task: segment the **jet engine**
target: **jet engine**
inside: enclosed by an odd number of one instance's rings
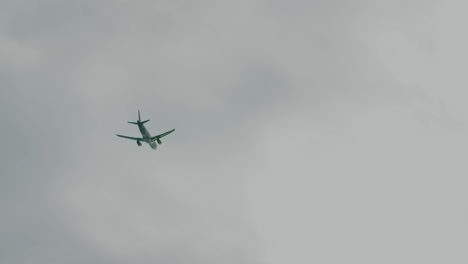
[[[158,143],[158,144],[162,144],[162,142],[159,138],[157,139],[156,139]]]
[[[143,144],[138,140],[137,141],[137,145],[140,146]]]

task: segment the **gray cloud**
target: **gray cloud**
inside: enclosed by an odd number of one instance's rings
[[[285,3],[278,1],[149,1],[125,2],[5,1],[0,12],[0,120],[2,124],[0,184],[0,261],[7,263],[286,263],[301,262],[350,263],[440,262],[465,263],[466,220],[464,155],[467,144],[464,136],[466,116],[463,63],[467,38],[461,33],[464,20],[463,7],[447,3],[412,1],[296,1]],[[136,128],[125,123],[136,118],[136,109],[152,121],[146,126],[154,134],[173,128],[177,129],[157,151],[114,137],[115,132],[138,136]]]

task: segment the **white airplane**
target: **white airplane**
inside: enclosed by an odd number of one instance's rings
[[[140,131],[143,137],[141,138],[130,137],[116,134],[119,137],[125,138],[127,139],[136,140],[138,146],[142,146],[141,141],[148,143],[154,151],[157,147],[156,141],[158,144],[162,144],[161,140],[159,139],[175,131],[175,129],[169,131],[156,136],[152,137],[144,126],[143,124],[151,120],[141,121],[140,115],[140,111],[138,109],[138,120],[135,122],[127,122],[133,124],[138,125]]]

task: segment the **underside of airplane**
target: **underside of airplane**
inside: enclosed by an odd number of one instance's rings
[[[138,125],[140,131],[142,135],[141,139],[137,137],[132,137],[121,135],[115,134],[119,137],[137,141],[137,145],[140,146],[143,144],[140,142],[145,142],[149,144],[152,149],[156,149],[157,148],[157,144],[162,144],[161,138],[175,131],[175,129],[173,129],[164,133],[160,134],[156,136],[151,136],[145,127],[144,124],[150,120],[141,121],[140,112],[138,109],[138,120],[135,122],[127,122],[133,124]]]

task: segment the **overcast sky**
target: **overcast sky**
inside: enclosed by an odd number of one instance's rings
[[[468,60],[467,5],[464,1],[366,1],[362,0],[280,1],[245,0],[233,1],[50,1],[0,1],[0,262],[9,264],[114,263],[228,263],[271,264],[298,263],[468,263],[468,165],[466,65]],[[154,135],[176,128],[154,152],[146,143],[140,148],[135,142],[116,137],[115,133],[139,137],[138,128],[126,122],[136,120],[138,108],[144,119],[152,119],[145,127]]]

